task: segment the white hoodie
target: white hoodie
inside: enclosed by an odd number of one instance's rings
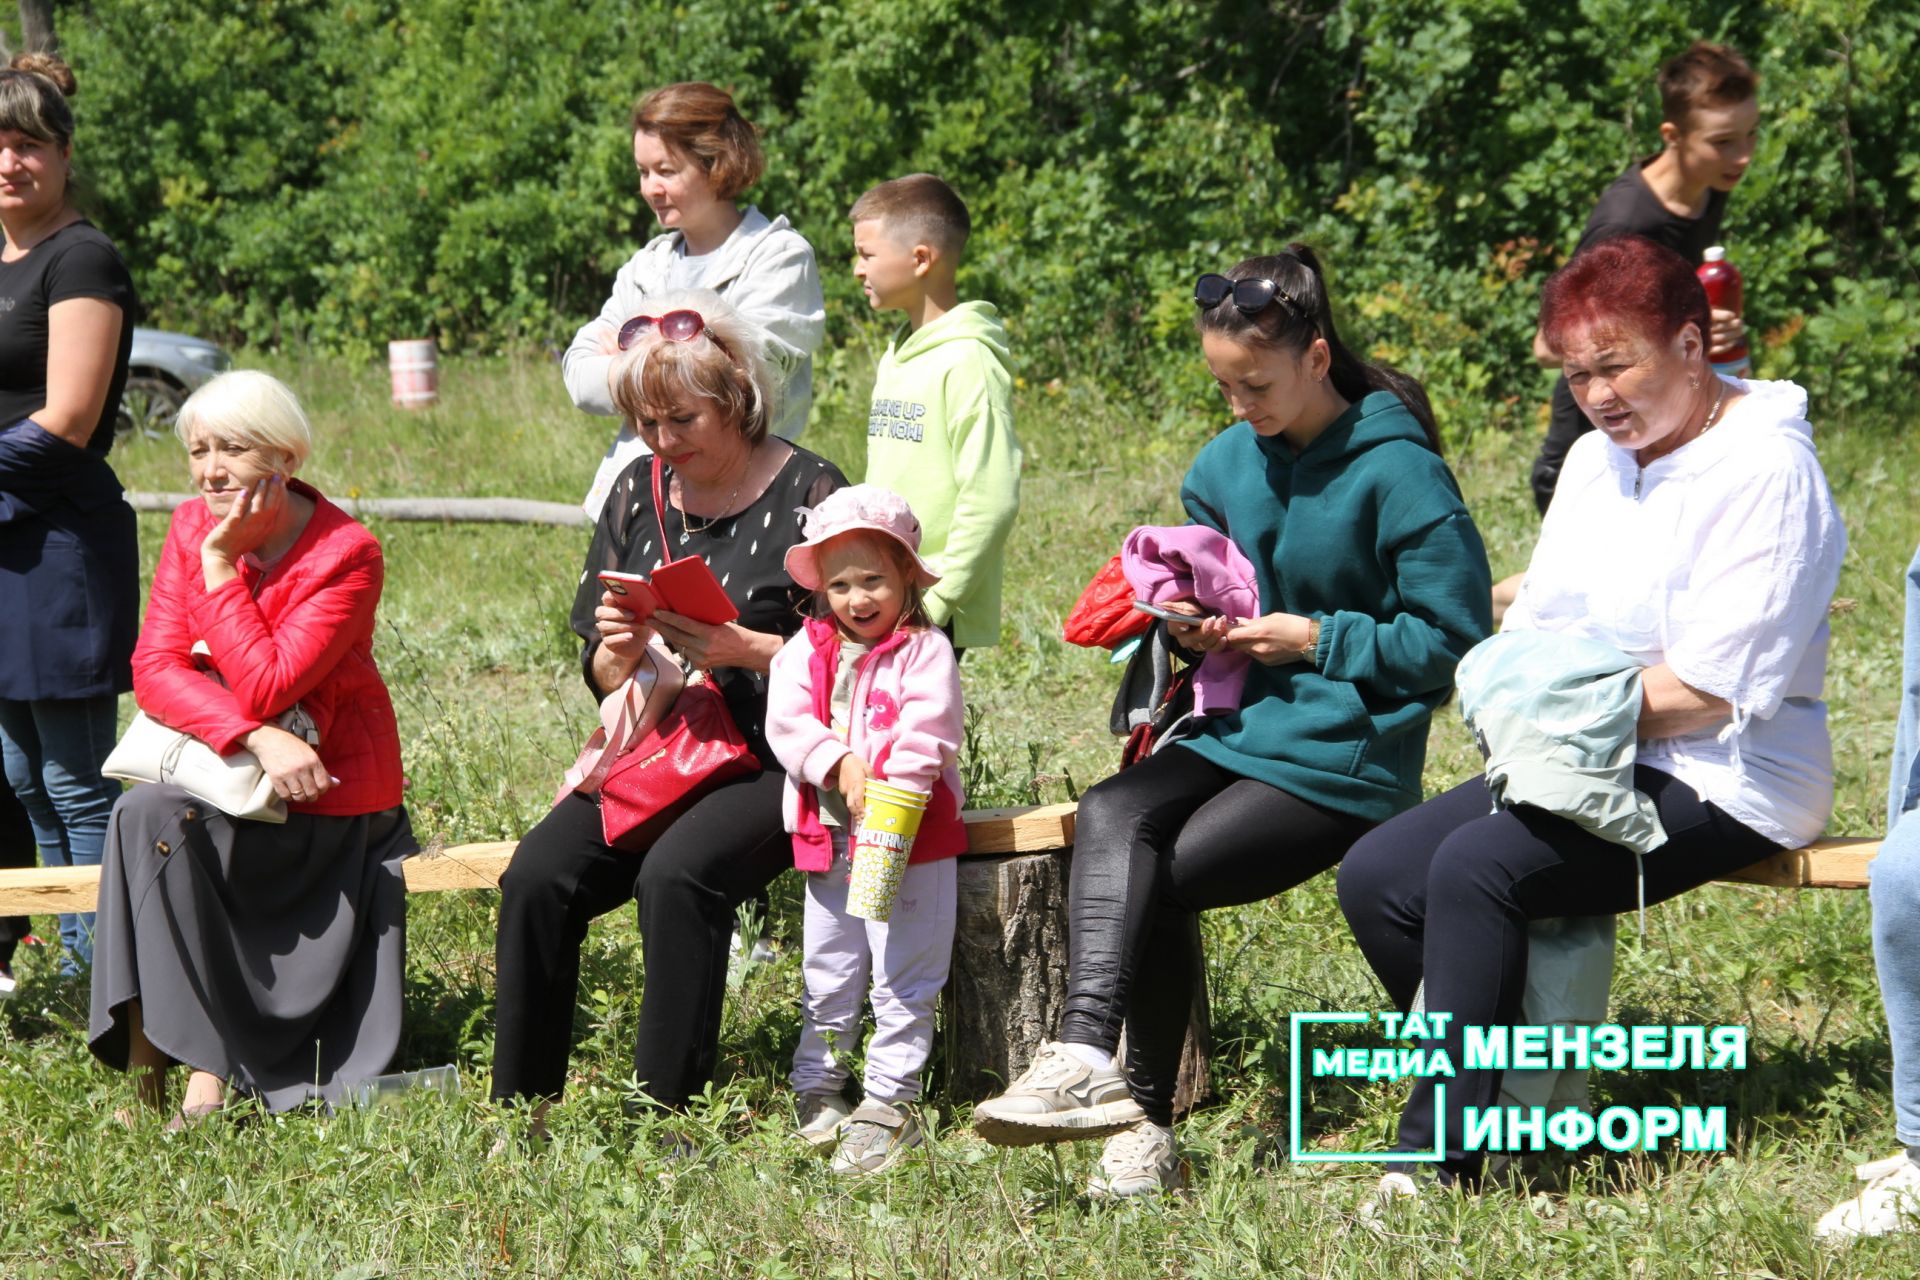
[[[1847,538],[1814,448],[1805,392],[1792,382],[1723,379],[1746,395],[1710,431],[1646,467],[1599,431],[1584,434],[1570,450],[1522,589],[1502,629],[1563,632],[1603,641],[1648,666],[1664,662],[1689,686],[1730,702],[1734,719],[1725,728],[1640,743],[1639,762],[1676,776],[1743,824],[1783,846],[1796,847],[1817,838],[1830,815],[1834,786],[1823,687],[1828,641],[1827,609],[1839,576]]]
[[[678,230],[652,238],[620,270],[599,316],[581,327],[562,357],[563,379],[575,407],[600,416],[616,416],[607,379],[613,358],[601,352],[601,340],[644,309],[646,300],[680,288],[706,288],[721,294],[744,318],[759,327],[765,337],[764,354],[772,370],[784,380],[775,395],[773,433],[795,441],[805,429],[811,403],[811,360],[825,337],[824,297],[813,249],[782,215],[770,221],[754,206],[748,207],[739,226],[717,250],[694,261],[678,254],[683,238]],[[582,508],[596,520],[609,490],[624,467],[648,450],[630,426],[623,424],[600,466]],[[695,275],[675,270],[690,261],[700,263]]]

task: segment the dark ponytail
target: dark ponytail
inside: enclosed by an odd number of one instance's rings
[[[1331,356],[1329,375],[1338,394],[1355,403],[1373,391],[1386,390],[1399,398],[1423,429],[1428,445],[1437,455],[1443,450],[1429,399],[1418,380],[1389,367],[1363,361],[1342,342],[1336,331],[1319,261],[1309,246],[1293,242],[1279,254],[1245,259],[1226,273],[1229,279],[1264,278],[1274,281],[1288,297],[1277,297],[1257,314],[1248,317],[1228,298],[1199,314],[1197,322],[1200,331],[1218,333],[1242,344],[1267,347],[1302,355],[1316,337],[1325,339]]]

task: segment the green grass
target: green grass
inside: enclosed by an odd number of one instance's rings
[[[84,1051],[86,989],[54,975],[44,951],[24,954],[20,997],[0,1008],[0,1275],[321,1276],[946,1276],[1902,1276],[1920,1273],[1920,1242],[1875,1242],[1827,1255],[1810,1242],[1811,1220],[1850,1187],[1849,1163],[1891,1150],[1888,1046],[1872,970],[1866,895],[1713,886],[1650,911],[1648,936],[1621,944],[1613,1011],[1622,1021],[1740,1023],[1752,1029],[1753,1062],[1746,1072],[1596,1074],[1596,1098],[1638,1105],[1727,1105],[1733,1151],[1577,1161],[1540,1191],[1435,1198],[1378,1238],[1356,1226],[1362,1173],[1287,1163],[1286,1013],[1383,1005],[1323,877],[1282,899],[1207,917],[1218,1100],[1181,1129],[1195,1163],[1195,1192],[1183,1200],[1110,1209],[1079,1199],[1097,1150],[996,1152],[966,1135],[966,1110],[934,1089],[938,1136],[925,1157],[875,1181],[840,1183],[790,1143],[784,1073],[797,1030],[798,956],[735,977],[723,1030],[721,1084],[685,1126],[706,1158],[661,1180],[660,1125],[621,1116],[641,965],[631,913],[606,916],[588,937],[572,1087],[545,1154],[484,1158],[504,1119],[483,1104],[491,1042],[493,899],[483,893],[412,900],[407,1027],[399,1066],[458,1063],[466,1093],[331,1117],[303,1114],[165,1138],[151,1128],[122,1134],[106,1118],[132,1091]],[[378,649],[399,709],[414,818],[422,836],[457,841],[514,836],[540,812],[590,719],[565,616],[584,546],[582,531],[381,524],[389,575]],[[1058,618],[1132,524],[1175,517],[1178,477],[1213,423],[1072,387],[1023,391],[1019,419],[1030,457],[1001,646],[966,659],[989,802],[1063,798],[1109,772],[1116,752],[1105,728],[1113,669],[1058,640]],[[382,369],[268,360],[310,403],[321,441],[307,475],[330,493],[578,497],[609,431],[567,408],[551,364],[451,362],[437,411],[407,416],[385,406]],[[1853,538],[1840,593],[1859,605],[1836,619],[1828,687],[1840,784],[1835,831],[1878,832],[1897,687],[1901,571],[1920,534],[1920,465],[1892,426],[1822,436],[1823,456]],[[1531,440],[1483,433],[1452,459],[1501,574],[1522,568],[1535,525],[1523,480]],[[1312,1097],[1315,1128],[1352,1147],[1387,1137],[1399,1093],[1383,1085]],[[856,388],[829,388],[808,444],[857,470],[864,413]],[[178,445],[137,441],[114,456],[130,489],[184,489]],[[1437,789],[1471,773],[1476,754],[1450,711],[1435,724],[1427,784]],[[781,884],[775,924],[797,937],[797,885]],[[143,550],[151,564],[165,521],[142,517]]]

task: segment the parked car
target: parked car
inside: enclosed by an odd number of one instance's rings
[[[151,437],[171,432],[174,418],[188,394],[218,373],[230,368],[233,360],[220,346],[202,339],[138,326],[133,332],[128,377],[116,419],[116,433],[122,437],[137,431]]]

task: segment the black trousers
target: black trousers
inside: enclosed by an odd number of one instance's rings
[[[1241,777],[1176,744],[1091,788],[1080,801],[1069,888],[1070,967],[1062,1039],[1113,1051],[1124,1023],[1128,1039],[1127,1071],[1132,1093],[1152,1121],[1170,1124],[1179,1059],[1195,984],[1200,980],[1191,941],[1198,911],[1263,900],[1302,882],[1336,863],[1371,823],[1321,808],[1261,782]]]
[[[630,901],[637,901],[645,978],[634,1057],[635,1077],[648,1096],[665,1107],[682,1107],[710,1081],[715,1067],[731,935],[737,906],[765,890],[783,869],[793,866],[790,838],[782,830],[780,805],[784,773],[770,770],[720,786],[697,802],[644,855],[616,850],[603,843],[600,809],[588,796],[569,795],[523,838],[502,878],[501,916],[496,948],[497,986],[496,1035],[492,1093],[495,1099],[559,1098],[565,1083],[579,981],[580,949],[591,920]]]
[[[1440,1167],[1445,1175],[1472,1180],[1483,1160],[1462,1148],[1465,1107],[1493,1107],[1499,1098],[1500,1071],[1462,1069],[1465,1026],[1517,1025],[1526,981],[1529,920],[1632,911],[1637,903],[1635,855],[1552,813],[1526,806],[1494,812],[1485,780],[1477,777],[1383,824],[1356,844],[1339,871],[1339,900],[1355,939],[1396,1007],[1405,1012],[1424,977],[1424,1008],[1453,1015],[1445,1036],[1423,1043],[1428,1051],[1444,1046],[1459,1074],[1445,1082],[1448,1148]],[[1644,859],[1646,902],[1662,901],[1767,857],[1779,848],[1668,774],[1642,765],[1635,770],[1635,786],[1653,801],[1670,839]],[[1435,1132],[1433,1079],[1421,1079],[1403,1111],[1395,1150],[1431,1151]]]
[[[4,777],[0,775],[0,869],[23,869],[35,867],[37,861],[37,844],[25,809]],[[18,942],[30,933],[30,922],[28,916],[0,917],[0,966],[10,966]]]

